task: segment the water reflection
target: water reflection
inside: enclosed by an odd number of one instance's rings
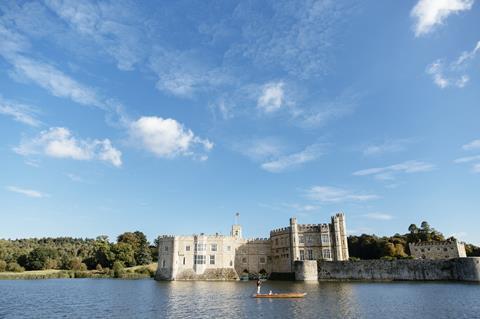
[[[346,283],[324,282],[320,283],[266,282],[261,289],[265,292],[308,292],[304,299],[256,299],[251,297],[256,288],[254,282],[157,282],[150,280],[86,280],[77,280],[0,281],[0,318],[253,318],[407,318],[476,318],[480,312],[478,297],[480,293],[480,285],[472,285],[457,283]]]

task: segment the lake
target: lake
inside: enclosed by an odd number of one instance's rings
[[[282,300],[256,299],[250,297],[255,290],[255,282],[158,282],[151,280],[77,279],[52,279],[48,280],[10,280],[0,281],[0,318],[255,318],[480,318],[480,284],[438,282],[432,283],[408,282],[378,283],[354,282],[328,282],[316,283],[278,282],[269,281],[263,284],[262,292],[308,292],[307,296],[303,299]]]

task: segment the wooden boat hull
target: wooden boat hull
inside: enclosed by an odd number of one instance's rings
[[[308,293],[278,293],[274,294],[255,294],[251,297],[256,298],[302,298]]]

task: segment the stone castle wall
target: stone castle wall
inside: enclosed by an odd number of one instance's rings
[[[451,241],[431,242],[410,243],[409,247],[411,254],[414,258],[421,259],[442,259],[455,258],[466,257],[465,245],[454,240]]]
[[[318,276],[319,280],[362,280],[395,281],[435,281],[439,280],[454,281],[467,281],[480,282],[480,257],[473,257],[471,258],[462,258],[438,260],[395,260],[391,261],[385,260],[340,261],[320,261],[318,264]]]

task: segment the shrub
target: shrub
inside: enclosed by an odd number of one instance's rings
[[[4,272],[6,270],[7,264],[4,260],[0,260],[0,272]]]
[[[103,272],[103,268],[101,264],[97,264],[95,269],[100,272]]]
[[[6,267],[6,270],[10,272],[21,272],[25,271],[25,269],[15,262],[10,262],[12,263],[8,263]]]
[[[71,258],[68,265],[68,269],[71,270],[82,270],[82,265],[85,265],[85,267],[87,266],[83,263],[82,263],[81,259],[77,257],[73,257],[75,258]]]
[[[118,261],[115,261],[113,265],[113,274],[115,278],[122,278],[125,272],[124,266],[122,262]]]

